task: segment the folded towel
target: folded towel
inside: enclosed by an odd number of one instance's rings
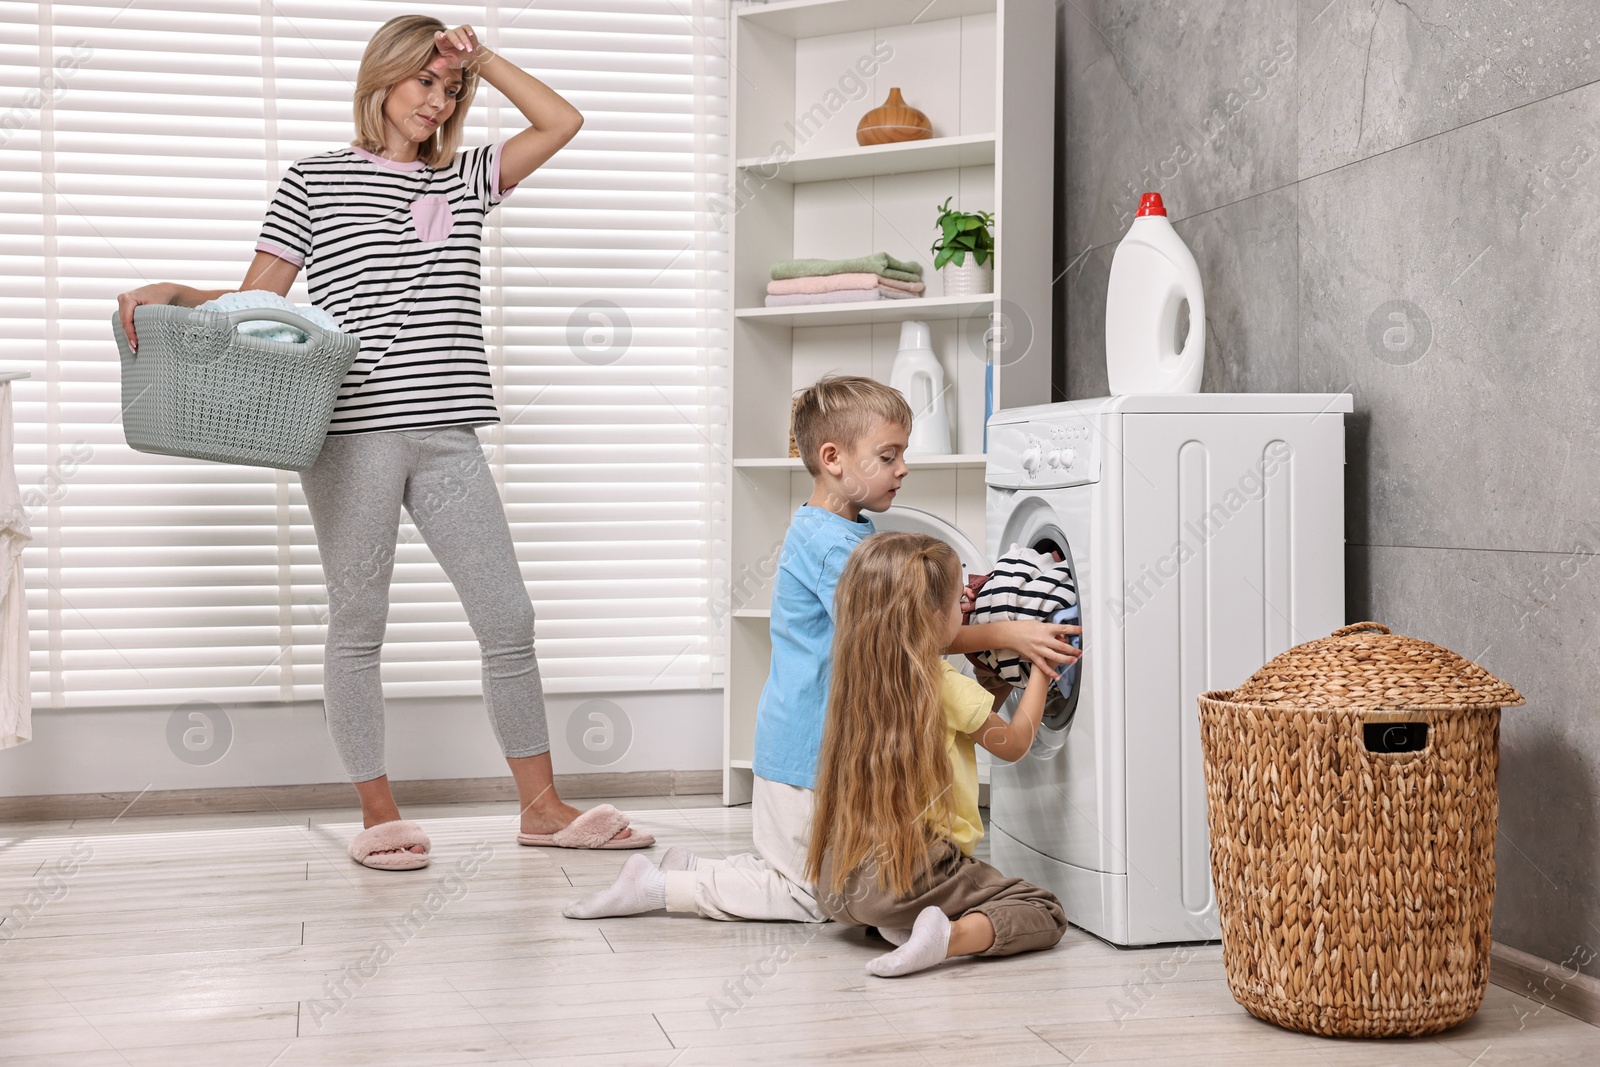
[[[325,311],[312,305],[297,305],[276,293],[266,290],[249,290],[225,294],[216,299],[197,305],[198,310],[230,311],[253,308],[275,308],[292,312],[327,330],[340,332],[340,328],[332,317]],[[240,333],[268,340],[303,343],[310,339],[307,333],[290,325],[271,320],[248,320],[238,324],[236,329]]]
[[[921,282],[908,282],[887,278],[873,273],[849,273],[823,276],[812,276],[768,282],[767,293],[774,295],[790,295],[804,293],[823,293],[836,291],[879,287],[897,290],[913,296],[923,295],[926,286]]]
[[[801,277],[855,273],[874,273],[898,280],[912,282],[921,280],[922,265],[914,261],[902,261],[882,252],[853,259],[836,260],[816,259],[797,259],[781,261],[772,266],[771,276],[774,281]]]
[[[766,306],[771,307],[848,302],[872,301],[882,299],[905,299],[912,298],[913,294],[907,292],[877,287],[878,288],[844,290],[820,293],[804,293],[781,295],[768,295],[765,299]]]

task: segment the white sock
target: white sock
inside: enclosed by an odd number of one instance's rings
[[[897,947],[905,944],[911,936],[911,928],[899,928],[877,927],[877,931],[882,938]]]
[[[943,962],[947,955],[951,931],[951,922],[937,907],[929,906],[917,916],[906,943],[892,952],[875,958],[867,963],[866,969],[869,973],[883,977],[897,977],[929,969]]]
[[[659,867],[660,871],[676,871],[695,870],[699,858],[696,853],[686,847],[673,845],[667,849],[660,860]]]
[[[587,919],[638,914],[665,908],[665,875],[643,855],[634,855],[626,861],[614,884],[564,908],[562,913],[569,918]]]

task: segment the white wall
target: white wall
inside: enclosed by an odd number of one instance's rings
[[[324,783],[347,780],[327,733],[320,701],[287,705],[186,705],[182,708],[39,710],[33,715],[33,741],[0,752],[0,796],[11,796]],[[650,693],[553,695],[546,703],[555,773],[719,770],[722,756],[721,690]],[[479,698],[390,700],[386,706],[388,771],[395,780],[504,776],[507,770]]]

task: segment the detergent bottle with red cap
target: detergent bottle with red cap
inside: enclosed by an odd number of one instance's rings
[[[1160,193],[1143,193],[1135,219],[1114,253],[1108,284],[1105,337],[1109,386],[1112,396],[1133,393],[1199,393],[1204,364],[1205,312],[1201,278],[1195,259],[1168,220]]]

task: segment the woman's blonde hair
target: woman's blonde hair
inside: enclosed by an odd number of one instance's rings
[[[820,879],[825,856],[832,858],[829,885],[818,885],[819,893],[839,894],[851,872],[872,860],[879,886],[899,896],[907,895],[926,868],[935,825],[949,820],[951,809],[952,770],[946,751],[946,728],[941,710],[942,664],[948,614],[961,589],[960,564],[955,552],[944,542],[922,534],[878,533],[864,540],[850,555],[837,586],[830,694],[817,775],[807,871],[814,881]]]
[[[365,48],[358,73],[353,105],[356,136],[351,144],[379,155],[386,150],[383,107],[389,92],[400,82],[421,72],[438,54],[433,35],[447,27],[433,16],[405,15],[390,19],[375,33]],[[462,141],[467,113],[478,84],[478,75],[464,68],[451,72],[463,81],[452,113],[431,138],[418,145],[418,158],[429,167],[440,167],[453,159]]]

